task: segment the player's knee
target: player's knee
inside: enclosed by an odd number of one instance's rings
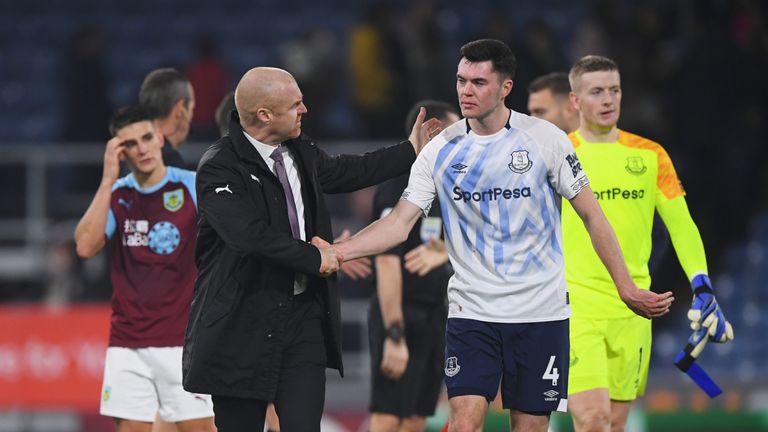
[[[400,421],[399,417],[393,415],[377,413],[372,413],[369,428],[369,432],[397,432],[399,428]]]
[[[471,418],[463,417],[465,418],[455,418],[450,422],[449,427],[449,432],[482,432],[482,421],[478,422]]]
[[[611,429],[611,420],[609,411],[597,408],[589,408],[591,409],[584,410],[577,415],[574,415],[574,424],[577,432],[609,432]]]
[[[426,420],[424,417],[414,416],[403,419],[403,420],[400,426],[400,432],[423,432],[426,428]]]

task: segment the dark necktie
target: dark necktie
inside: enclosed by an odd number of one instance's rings
[[[278,146],[270,156],[274,161],[274,165],[275,171],[284,191],[292,234],[295,239],[301,239],[300,227],[299,226],[298,217],[293,194],[288,178],[280,145]]]

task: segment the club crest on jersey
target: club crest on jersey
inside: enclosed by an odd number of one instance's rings
[[[644,161],[642,157],[634,156],[636,157],[627,157],[627,164],[625,168],[629,173],[634,175],[638,175],[638,176],[643,174],[647,171],[647,167],[645,166]]]
[[[459,371],[461,367],[458,363],[457,357],[450,357],[446,359],[445,372],[446,376],[451,377],[455,376]]]
[[[529,152],[526,150],[519,150],[511,153],[511,161],[508,165],[509,169],[513,172],[520,174],[527,172],[532,166],[532,162],[529,157]]]
[[[183,206],[184,202],[184,194],[182,188],[171,191],[165,192],[163,195],[163,205],[168,211],[175,212],[179,210]]]

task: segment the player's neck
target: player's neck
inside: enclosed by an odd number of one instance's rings
[[[601,143],[602,142],[616,142],[618,139],[618,129],[616,124],[609,128],[607,128],[595,125],[590,125],[583,121],[578,130],[583,139],[589,142]]]
[[[511,114],[511,110],[505,106],[502,105],[502,107],[493,111],[482,117],[472,118],[468,119],[470,127],[475,134],[481,136],[492,135],[498,132],[506,126],[509,120]]]
[[[173,123],[169,115],[169,118],[155,120],[155,125],[157,129],[170,144],[173,149],[180,147],[184,140],[183,132],[174,121]]]
[[[164,164],[160,164],[152,171],[148,173],[144,173],[137,171],[133,171],[134,177],[138,185],[142,189],[146,189],[156,185],[162,181],[165,177],[167,172],[167,168]]]

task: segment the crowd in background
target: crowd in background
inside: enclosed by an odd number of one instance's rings
[[[165,23],[147,12],[97,8],[94,17],[111,16],[107,21],[82,14],[80,22],[66,26],[71,32],[43,26],[62,45],[45,59],[34,57],[29,61],[29,79],[43,72],[31,70],[48,64],[55,79],[43,112],[34,116],[36,123],[0,121],[0,145],[36,142],[64,147],[70,143],[93,143],[97,153],[108,137],[107,120],[115,107],[131,102],[141,76],[155,67],[176,66],[188,76],[196,92],[197,102],[190,141],[211,144],[217,135],[213,115],[216,106],[248,67],[271,64],[289,70],[300,84],[309,112],[303,123],[306,133],[322,140],[401,140],[405,113],[413,101],[430,98],[455,102],[456,47],[473,38],[488,37],[505,40],[517,54],[518,68],[508,106],[526,113],[527,86],[534,77],[553,71],[567,71],[574,60],[586,54],[603,54],[615,59],[621,69],[624,98],[620,127],[659,141],[667,149],[689,194],[688,201],[710,253],[712,272],[716,274],[722,259],[721,250],[744,237],[750,218],[766,207],[766,124],[768,116],[768,32],[765,4],[756,0],[659,1],[523,2],[388,1],[351,3],[329,2],[327,7],[310,2],[258,2],[248,5],[232,0],[213,13],[194,14],[199,2],[192,2],[178,13],[166,4],[156,12],[169,20]],[[1,84],[0,117],[13,118],[22,102],[36,100],[23,73]],[[41,5],[33,3],[7,6],[6,18],[23,23],[34,30],[34,13],[50,17]],[[285,33],[262,38],[229,30],[251,24],[255,32],[272,17],[255,13],[261,5],[277,14],[271,28],[282,28]],[[59,187],[94,189],[100,173],[87,171],[55,177]],[[686,284],[672,256],[668,257],[657,280],[674,288]],[[0,208],[5,215],[20,213],[24,194],[12,195]],[[340,207],[367,208],[371,193],[348,197]],[[2,33],[0,53],[6,59],[17,54],[10,33]],[[2,300],[30,299],[30,292],[1,289]],[[147,35],[129,45],[119,34],[129,30]],[[82,298],[108,298],[108,289],[82,293]],[[4,181],[22,174],[11,166],[3,174]],[[166,41],[152,37],[172,33],[185,36]],[[215,20],[215,28],[194,24]],[[13,74],[13,65],[3,73]]]

